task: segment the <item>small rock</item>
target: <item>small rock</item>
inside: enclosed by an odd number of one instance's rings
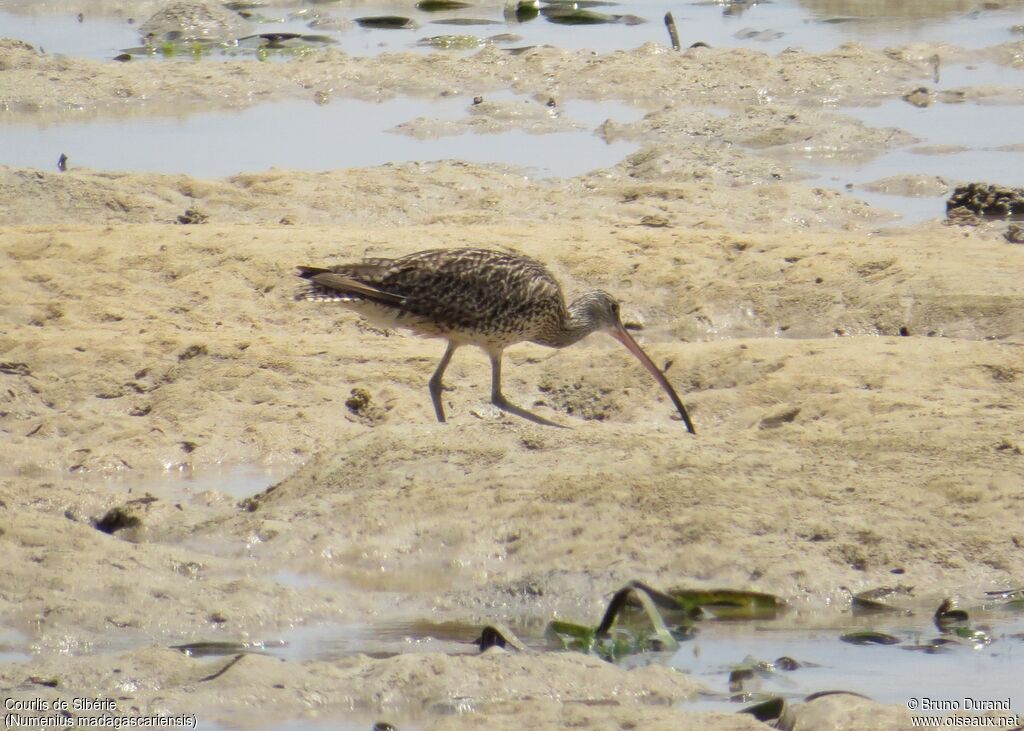
[[[923,108],[930,106],[934,101],[935,97],[933,93],[925,87],[920,87],[902,96],[903,99],[916,107]]]
[[[1007,439],[1003,439],[996,445],[995,449],[996,451],[1019,456],[1023,454],[1021,447],[1013,443]]]
[[[670,224],[669,220],[665,217],[660,215],[644,215],[640,221],[640,225],[648,227],[668,227]]]
[[[29,367],[26,363],[20,362],[0,362],[0,373],[11,375],[24,376],[30,376],[31,372]]]
[[[138,528],[143,523],[135,512],[123,506],[119,506],[109,510],[99,519],[94,521],[93,526],[102,532],[112,535],[118,531],[130,528]]]
[[[178,361],[184,361],[189,360],[198,356],[207,354],[207,349],[205,345],[198,344],[200,345],[192,345],[187,348],[178,355]]]
[[[349,397],[345,403],[347,408],[353,413],[358,415],[363,413],[371,404],[371,394],[365,389],[356,387],[352,389]]]
[[[194,224],[205,224],[208,220],[208,215],[195,208],[189,208],[181,215],[177,216],[177,223],[185,225]]]
[[[936,197],[948,194],[950,187],[945,180],[937,176],[902,174],[872,181],[859,185],[861,189],[877,193],[907,197]]]
[[[762,418],[759,425],[761,429],[770,429],[777,428],[786,423],[793,422],[801,410],[800,407],[783,406]]]

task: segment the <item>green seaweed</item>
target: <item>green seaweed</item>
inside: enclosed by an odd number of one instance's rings
[[[355,18],[355,22],[361,27],[373,29],[406,29],[414,27],[411,19],[403,16],[367,16],[363,17]]]
[[[880,587],[860,592],[852,596],[851,603],[851,610],[854,616],[859,616],[884,613],[894,613],[911,614],[910,611],[893,605],[883,600],[899,595],[906,595],[911,592],[901,587],[896,588],[890,587]]]
[[[465,2],[461,0],[421,0],[414,5],[418,9],[425,12],[433,12],[458,9],[470,7],[471,3]]]
[[[252,643],[225,641],[200,641],[169,646],[170,648],[192,657],[214,657],[250,653],[261,654],[265,647],[258,643]]]
[[[784,600],[778,597],[765,593],[741,590],[721,589],[708,590],[675,588],[665,592],[674,599],[683,611],[699,615],[706,612],[721,620],[747,620],[776,618],[788,608]]]
[[[773,697],[758,703],[741,709],[739,713],[752,715],[757,720],[765,723],[779,719],[783,715],[786,705],[786,701],[780,697]]]
[[[670,598],[637,582],[633,582],[615,593],[611,600],[599,625],[595,628],[562,621],[552,621],[545,632],[549,640],[565,649],[595,654],[609,661],[614,661],[630,655],[653,651],[673,651],[679,647],[679,637],[668,629],[658,609],[658,603]],[[639,604],[645,623],[630,609]],[[657,601],[652,594],[661,595]]]
[[[885,633],[869,630],[862,630],[844,634],[839,637],[841,641],[857,645],[865,645],[872,644],[889,645],[900,644],[899,638]]]

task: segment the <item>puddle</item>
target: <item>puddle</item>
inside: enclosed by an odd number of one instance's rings
[[[923,176],[942,179],[949,187],[949,194],[958,183],[983,182],[1024,188],[1024,135],[1024,104],[990,104],[967,101],[960,103],[936,102],[927,107],[917,107],[901,99],[893,99],[876,106],[839,108],[839,112],[855,118],[872,127],[896,127],[909,133],[919,140],[914,145],[884,152],[868,162],[831,164],[826,161],[810,163],[797,161],[797,165],[815,176],[807,183],[850,193],[876,207],[894,210],[907,224],[944,217],[947,194],[913,197],[863,190],[860,186],[894,176]],[[1004,68],[991,64],[961,65],[943,69],[940,85],[930,87],[940,92],[967,86],[998,85],[1010,89],[1024,87],[1024,71]]]
[[[109,59],[118,54],[121,48],[137,45],[140,37],[136,25],[129,24],[126,19],[91,15],[79,22],[77,13],[59,13],[47,12],[43,3],[29,0],[0,0],[0,37],[22,40],[48,53]]]
[[[904,706],[912,699],[964,699],[1009,701],[1010,709],[1020,715],[1024,706],[1024,689],[1019,680],[1019,669],[1024,661],[1024,617],[995,611],[978,613],[970,627],[985,630],[993,642],[976,646],[965,640],[944,645],[934,653],[907,650],[906,646],[930,644],[934,639],[953,637],[939,632],[928,618],[842,618],[842,624],[820,626],[812,619],[793,617],[775,622],[703,621],[695,638],[683,642],[677,652],[632,655],[620,663],[626,668],[660,662],[693,676],[711,692],[683,705],[686,710],[734,712],[772,694],[797,703],[811,693],[837,690],[862,694],[881,704]],[[413,619],[349,624],[328,623],[299,627],[251,643],[195,642],[196,658],[214,664],[241,652],[252,651],[293,662],[315,661],[330,662],[358,653],[380,658],[413,653],[478,654],[474,642],[480,631],[479,624]],[[744,684],[742,696],[729,690],[729,672],[757,661],[773,662],[784,656],[800,663],[795,669],[758,673]],[[839,640],[842,633],[868,628],[894,635],[902,642],[898,645],[854,645]],[[545,651],[542,624],[536,618],[519,623],[511,629],[537,651]],[[21,662],[31,658],[20,651],[6,650],[24,644],[19,634],[0,631],[0,662]],[[126,651],[132,646],[123,636],[109,645],[68,648],[71,654]],[[316,722],[296,719],[274,728],[318,729]],[[209,729],[234,728],[229,722],[203,726]],[[354,722],[339,708],[341,724]],[[798,621],[817,625],[810,628],[793,626]],[[330,728],[349,728],[333,723]]]
[[[476,654],[480,651],[473,642],[479,635],[481,627],[457,623],[440,623],[421,621],[350,625],[329,624],[295,628],[281,636],[282,647],[267,647],[267,653],[289,661],[300,662],[309,660],[328,661],[359,653],[377,657],[386,657],[398,654],[434,652],[450,654]]]
[[[1024,618],[995,616],[972,623],[972,628],[983,629],[993,638],[992,644],[976,646],[966,641],[948,644],[935,653],[907,650],[904,646],[927,644],[942,636],[929,620],[909,619],[857,623],[850,626],[811,629],[735,622],[702,622],[695,639],[684,642],[676,653],[632,655],[621,663],[625,668],[659,661],[695,677],[713,693],[686,704],[686,708],[732,712],[757,700],[747,696],[733,700],[729,688],[729,672],[754,660],[772,662],[781,657],[794,658],[801,666],[791,671],[777,670],[745,683],[744,692],[780,695],[794,701],[818,691],[837,690],[861,693],[882,704],[904,705],[910,697],[1010,699],[1012,710],[1024,709],[1024,693],[1017,671],[1024,659]],[[358,653],[380,658],[400,654],[430,652],[453,654],[477,654],[474,642],[482,628],[474,624],[412,620],[345,625],[325,624],[296,628],[265,644],[265,653],[293,662],[330,661]],[[842,633],[869,628],[891,634],[902,640],[900,645],[854,645],[839,640]],[[547,646],[541,627],[534,622],[513,627],[514,633],[541,652]]]
[[[330,581],[319,575],[307,573],[302,573],[290,570],[281,570],[263,577],[267,580],[273,583],[299,591],[311,588],[322,588],[331,585]]]
[[[221,177],[271,168],[318,170],[444,159],[523,166],[537,177],[570,177],[617,163],[637,148],[628,142],[604,143],[592,130],[607,118],[628,122],[640,113],[624,105],[566,102],[559,112],[584,124],[585,129],[532,134],[519,128],[491,134],[472,133],[425,139],[394,133],[396,127],[420,115],[450,122],[465,117],[470,97],[432,101],[405,98],[376,103],[341,98],[321,107],[307,100],[266,104],[242,111],[193,114],[171,119],[110,121],[47,125],[5,124],[0,164],[51,170],[62,153],[68,155],[70,167]],[[906,224],[943,216],[945,196],[911,198],[858,189],[864,184],[895,175],[920,175],[940,178],[950,183],[978,180],[1019,187],[1024,183],[1024,150],[995,150],[1002,145],[1018,145],[1024,124],[1024,106],[938,103],[923,109],[895,99],[876,107],[840,110],[874,126],[903,128],[921,141],[917,147],[898,149],[860,165],[803,164],[814,177],[809,183],[849,192],[877,207],[894,210]],[[1015,16],[1006,10],[928,15],[927,4],[895,3],[890,17],[836,18],[815,10],[816,3],[776,2],[745,7],[702,3],[681,4],[672,9],[685,40],[687,29],[699,29],[701,39],[715,46],[752,45],[772,54],[794,44],[821,51],[852,39],[878,46],[929,40],[948,40],[964,46],[984,46],[1013,39],[1008,29]],[[646,24],[560,26],[540,17],[525,23],[506,24],[501,7],[485,5],[439,14],[406,9],[419,27],[412,30],[370,30],[346,21],[386,10],[374,6],[338,7],[291,5],[263,9],[269,22],[258,23],[257,32],[320,32],[332,36],[349,54],[414,49],[419,38],[436,35],[515,30],[524,45],[547,43],[568,48],[588,47],[604,52],[652,41],[663,43],[662,6],[641,2],[602,8],[649,17]],[[0,25],[4,35],[21,38],[54,52],[104,58],[138,42],[138,29],[125,18],[33,12],[28,2],[0,1]],[[988,63],[943,65],[935,90],[992,84],[1020,89],[1024,71]],[[441,22],[452,18],[491,20],[499,25],[454,26]],[[751,37],[759,22],[774,31]],[[935,145],[959,148],[941,154],[927,149]],[[360,139],[360,145],[338,145],[337,139]],[[331,31],[329,19],[343,29]],[[770,41],[754,40],[782,33]]]
[[[239,465],[224,465],[193,470],[169,470],[163,473],[144,475],[127,475],[103,478],[106,485],[134,496],[150,494],[168,501],[190,500],[208,491],[220,492],[234,499],[242,499],[253,495],[280,481],[296,470],[296,465],[272,465],[243,464]]]
[[[638,148],[625,141],[606,143],[592,131],[608,118],[628,123],[641,113],[622,104],[568,101],[556,112],[580,123],[581,129],[533,134],[521,128],[492,133],[469,132],[424,138],[395,132],[398,127],[421,116],[448,123],[466,119],[472,97],[437,100],[401,98],[379,103],[337,98],[321,106],[310,100],[267,103],[242,111],[186,114],[172,119],[98,121],[47,125],[4,124],[0,164],[53,170],[61,154],[68,155],[70,168],[168,173],[213,178],[274,168],[316,171],[446,159],[516,165],[535,177],[570,177],[615,164]],[[723,4],[709,1],[663,4],[641,1],[596,7],[596,13],[636,15],[648,22],[560,26],[542,15],[522,23],[505,17],[503,4],[490,3],[433,14],[419,10],[410,2],[397,5],[283,2],[258,8],[252,32],[323,34],[346,53],[363,55],[387,52],[450,53],[418,45],[421,39],[436,36],[516,34],[501,45],[549,45],[602,52],[633,48],[647,42],[668,43],[662,20],[666,8],[673,12],[684,45],[700,40],[717,47],[750,47],[773,54],[793,45],[820,52],[852,40],[878,47],[939,40],[966,47],[983,47],[1015,40],[1009,28],[1020,20],[1018,3],[969,12],[936,8],[933,3],[910,0],[886,4],[884,14],[840,17],[829,10],[834,4],[818,0]],[[936,104],[922,110],[898,99],[876,107],[840,109],[872,126],[900,127],[922,140],[919,146],[892,151],[861,165],[798,164],[815,177],[808,183],[850,193],[876,207],[893,210],[906,224],[943,216],[945,196],[909,197],[862,190],[861,185],[896,175],[933,176],[951,183],[975,180],[1020,187],[1024,184],[1024,149],[994,150],[1001,145],[1020,145],[1024,105]],[[77,13],[47,12],[47,5],[19,0],[0,0],[0,35],[20,38],[56,53],[107,59],[140,42],[138,30],[148,10],[127,21],[137,5],[122,3],[120,18],[91,13],[87,4],[80,22]],[[1021,89],[1024,71],[989,63],[942,65],[938,83],[921,83],[938,91],[986,84]],[[410,17],[413,29],[367,29],[353,22],[357,17],[399,13]],[[934,152],[935,145],[956,146],[958,151]],[[359,145],[337,144],[343,139],[359,139]],[[252,54],[252,49],[231,49],[231,54]],[[516,99],[509,92],[494,98]]]
[[[977,62],[971,63],[941,64],[939,71],[938,83],[928,79],[923,79],[921,85],[938,91],[950,91],[964,87],[981,86],[997,86],[1009,89],[1019,89],[1024,81],[1024,69],[1006,66],[990,62]]]
[[[671,655],[662,653],[634,655],[620,663],[627,667],[659,662],[694,676],[712,692],[682,705],[692,711],[735,712],[773,694],[797,703],[811,693],[837,690],[862,694],[881,704],[905,706],[911,698],[1009,700],[1011,710],[1019,714],[1024,707],[1024,693],[1017,672],[1024,658],[1024,618],[997,617],[971,625],[986,630],[993,639],[990,645],[975,646],[965,641],[947,645],[935,653],[906,650],[903,646],[922,645],[942,636],[929,621],[906,619],[857,623],[853,626],[809,629],[710,621],[701,623],[698,635]],[[266,644],[263,652],[290,662],[317,661],[331,662],[356,653],[382,658],[398,654],[429,652],[474,655],[478,625],[413,620],[351,625],[327,624],[297,628]],[[800,663],[796,669],[758,673],[744,684],[742,694],[729,691],[729,672],[758,660],[772,662],[784,656]],[[842,633],[868,627],[898,636],[902,645],[854,645],[839,640]],[[544,652],[545,642],[537,627],[513,629],[534,648]],[[307,727],[296,721],[296,729]]]
[[[715,47],[752,47],[772,54],[793,46],[821,52],[852,40],[876,47],[939,40],[974,49],[1014,40],[1009,27],[1020,22],[1015,3],[968,12],[937,7],[925,0],[909,0],[888,3],[884,14],[869,10],[859,16],[840,15],[829,10],[835,4],[817,0],[777,0],[773,2],[723,3],[708,1],[659,3],[648,0],[637,0],[592,8],[601,14],[637,16],[647,22],[573,25],[555,24],[543,15],[521,22],[505,17],[504,4],[492,2],[444,12],[424,12],[414,7],[414,2],[322,3],[286,2],[255,8],[251,16],[253,33],[302,33],[328,36],[337,47],[354,56],[403,51],[431,52],[416,45],[421,38],[442,35],[490,36],[508,32],[520,37],[503,44],[521,46],[547,44],[570,49],[591,49],[602,53],[633,48],[647,42],[669,45],[662,19],[667,10],[672,10],[683,46],[701,41]],[[5,37],[16,37],[55,53],[107,58],[140,43],[138,29],[154,6],[136,7],[130,2],[120,3],[121,18],[93,14],[86,3],[81,23],[77,12],[48,11],[46,4],[25,0],[0,0],[0,27]],[[355,18],[397,14],[410,18],[414,27],[406,29],[368,29],[355,24]]]
[[[380,103],[340,98],[320,107],[311,100],[266,103],[243,111],[199,113],[172,119],[137,119],[41,125],[23,123],[2,125],[5,144],[0,150],[0,165],[53,169],[60,154],[67,154],[69,168],[186,174],[207,179],[274,168],[318,171],[416,161],[456,159],[477,163],[500,163],[528,168],[541,177],[571,177],[598,168],[611,166],[638,148],[630,142],[605,142],[592,131],[609,118],[625,122],[639,118],[642,112],[626,105],[607,102],[568,101],[550,112],[581,124],[583,129],[535,134],[516,129],[495,133],[470,133],[423,139],[393,131],[398,125],[422,116],[453,122],[467,117],[473,97],[461,97],[432,101],[404,97]],[[508,94],[490,94],[485,98],[500,101],[512,99],[547,110],[541,102]],[[343,140],[358,140],[359,144],[342,144]]]
[[[729,701],[729,674],[734,668],[749,664],[749,659],[772,662],[781,657],[793,658],[803,666],[791,671],[776,670],[768,676],[746,682],[743,690],[782,696],[797,702],[813,692],[832,690],[858,692],[880,703],[904,706],[910,698],[975,699],[1011,699],[1011,709],[1024,712],[1024,688],[1020,683],[1017,669],[1024,663],[1024,619],[980,621],[972,626],[985,628],[995,638],[991,645],[975,647],[968,643],[944,646],[943,650],[932,654],[904,649],[899,645],[855,645],[840,641],[839,636],[850,629],[864,629],[863,625],[855,628],[810,630],[737,627],[726,624],[704,623],[695,641],[683,644],[669,662],[670,666],[691,674],[721,696],[703,698],[686,705],[697,710],[735,711],[758,700]],[[897,636],[904,645],[922,644],[940,636],[933,626],[875,623],[870,627]]]
[[[938,103],[924,108],[918,108],[900,99],[888,101],[876,107],[843,108],[840,112],[854,117],[873,127],[898,127],[910,133],[919,140],[918,145],[950,146],[959,145],[975,150],[991,150],[997,147],[1024,143],[1024,105],[983,105],[967,103],[955,104]],[[1014,173],[1011,165],[1004,165],[997,172]],[[1024,72],[1020,72],[1023,84]]]
[[[836,189],[862,200],[879,209],[888,209],[901,215],[904,223],[914,223],[944,217],[947,194],[936,197],[906,197],[863,190],[856,187],[898,174],[941,178],[950,186],[949,194],[957,184],[969,182],[984,182],[1016,187],[1024,187],[1024,151],[968,150],[946,154],[917,154],[911,148],[888,153],[866,165],[845,167],[838,173],[836,167],[826,171],[822,166],[803,166],[817,176],[805,182],[810,185]],[[849,183],[856,188],[852,191],[846,188]]]
[[[176,468],[158,472],[145,472],[137,473],[130,471],[105,475],[86,472],[75,473],[42,471],[32,474],[34,478],[63,482],[68,485],[86,485],[104,488],[135,498],[149,494],[164,500],[177,502],[192,500],[208,492],[218,492],[236,501],[254,495],[272,485],[276,484],[295,472],[297,465],[284,463],[267,465],[253,463],[216,465],[194,469]],[[0,479],[18,480],[22,477],[17,471],[10,469],[0,469]],[[0,643],[4,639],[0,633]]]
[[[29,662],[33,659],[30,651],[28,638],[22,633],[12,629],[0,628],[0,664]]]

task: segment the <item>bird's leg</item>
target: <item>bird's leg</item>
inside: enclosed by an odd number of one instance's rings
[[[453,354],[457,347],[454,343],[449,342],[446,350],[438,366],[429,382],[429,390],[435,410],[438,421],[442,423],[446,421],[441,396],[443,387],[442,382],[443,375],[450,362]]]
[[[511,403],[505,398],[501,391],[501,364],[502,352],[495,353],[489,353],[492,367],[492,387],[491,400],[494,405],[500,409],[541,425],[565,428],[564,426],[535,414]]]

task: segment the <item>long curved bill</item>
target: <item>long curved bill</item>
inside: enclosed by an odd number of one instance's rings
[[[677,409],[684,422],[689,433],[696,434],[695,429],[682,402],[665,376],[640,347],[620,322],[614,328],[607,331],[627,348],[645,367],[662,387],[668,395]]]

